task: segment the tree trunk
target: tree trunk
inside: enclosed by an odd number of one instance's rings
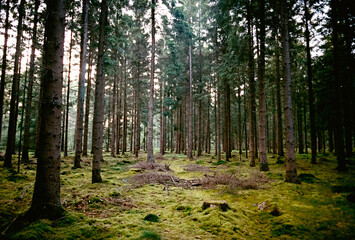
[[[37,40],[37,32],[38,14],[38,10],[40,2],[39,0],[35,0],[34,18],[33,27],[32,43],[31,50],[30,62],[29,73],[29,80],[27,89],[27,99],[25,111],[26,111],[25,116],[24,137],[23,142],[22,161],[29,161],[29,135],[31,115],[32,98],[33,86],[34,78],[35,64],[34,66],[35,55]]]
[[[126,60],[126,56],[124,56],[124,75],[123,98],[123,125],[122,144],[122,155],[124,155],[127,150],[127,69]]]
[[[294,130],[292,103],[291,78],[290,59],[289,39],[288,26],[288,22],[286,0],[281,0],[281,23],[282,27],[281,31],[283,54],[283,68],[284,90],[284,99],[285,107],[284,105],[285,121],[286,150],[286,181],[289,182],[296,183],[298,182],[296,166],[295,145]]]
[[[7,144],[5,156],[4,167],[12,168],[12,155],[15,149],[16,126],[17,124],[17,112],[16,110],[18,102],[17,103],[19,91],[20,74],[19,71],[20,61],[19,61],[21,53],[21,47],[23,27],[23,19],[25,16],[25,0],[21,0],[19,7],[19,14],[17,32],[16,46],[16,50],[14,60],[14,72],[12,84],[12,88],[10,106],[10,112],[8,132]]]
[[[340,86],[343,84],[341,77],[339,73],[339,59],[340,61],[339,52],[339,41],[338,37],[339,31],[338,20],[338,10],[340,4],[338,0],[330,0],[331,10],[331,23],[333,31],[332,35],[333,51],[334,78],[333,82],[334,96],[335,120],[334,124],[335,124],[334,132],[336,153],[338,162],[338,171],[346,171],[347,169],[345,160],[344,143],[343,133],[342,114],[340,106],[342,105],[340,100],[341,94],[341,90]]]
[[[254,71],[253,42],[251,30],[251,12],[250,14],[251,8],[250,3],[248,0],[247,14],[248,36],[248,68],[249,90],[249,110],[250,114],[249,119],[249,142],[250,162],[250,166],[253,167],[255,166],[255,125],[256,125],[254,116],[255,114],[255,88]]]
[[[122,107],[121,109],[122,95],[123,90],[122,92],[123,73],[122,66],[121,64],[120,72],[119,85],[119,99],[117,105],[118,105],[117,120],[117,133],[116,150],[116,154],[119,155],[120,153],[120,148],[121,130],[121,120],[122,112],[121,114]],[[118,90],[117,91],[118,93]]]
[[[230,123],[230,85],[228,80],[226,79],[225,78],[224,89],[224,95],[225,93],[224,100],[224,134],[225,154],[225,160],[228,161],[231,156],[231,147],[230,128],[231,128]]]
[[[93,154],[92,177],[92,183],[102,182],[101,173],[100,163],[102,159],[103,130],[104,107],[105,83],[104,63],[105,41],[105,28],[107,24],[108,6],[106,0],[102,0],[101,5],[100,21],[99,40],[98,56],[97,69],[97,75],[95,93],[94,115],[93,118],[93,135],[92,140]]]
[[[161,98],[161,121],[160,144],[160,154],[163,155],[165,154],[166,148],[166,115],[165,117],[166,108],[164,104],[165,98],[165,83],[163,79],[161,79],[161,85],[162,89]]]
[[[260,20],[260,45],[259,68],[259,74],[260,78],[258,82],[259,100],[259,140],[260,162],[260,171],[269,171],[268,163],[267,158],[267,147],[266,122],[266,107],[265,84],[265,0],[260,0],[259,4],[260,4],[259,8]]]
[[[297,114],[298,118],[298,136],[299,148],[299,152],[300,154],[304,154],[303,136],[303,132],[302,119],[302,109],[301,104],[298,104]]]
[[[5,86],[6,84],[5,79],[7,63],[7,55],[8,35],[8,30],[10,27],[9,20],[10,0],[7,0],[6,5],[6,11],[5,24],[4,43],[3,47],[2,66],[1,77],[0,96],[0,139],[1,141],[2,131],[3,109],[4,101]]]
[[[189,101],[188,120],[188,152],[187,156],[191,161],[193,158],[192,154],[193,140],[193,125],[192,127],[193,121],[193,103],[192,84],[192,54],[191,43],[189,46]]]
[[[283,141],[283,132],[282,115],[281,96],[281,91],[280,72],[280,68],[279,51],[279,47],[276,54],[276,94],[277,114],[277,152],[279,156],[284,156]]]
[[[151,35],[152,39],[151,52],[151,63],[150,84],[150,89],[149,100],[148,109],[149,107],[148,116],[148,131],[147,152],[147,161],[151,163],[156,162],[154,161],[153,144],[153,128],[154,106],[154,85],[155,63],[155,10],[156,0],[152,0],[151,12],[152,26],[152,30]]]
[[[83,3],[82,16],[81,20],[82,20],[81,38],[80,67],[79,81],[78,92],[77,115],[76,119],[75,138],[75,151],[74,168],[80,168],[81,166],[80,162],[81,162],[82,145],[83,125],[84,112],[85,90],[85,85],[86,63],[87,45],[88,23],[88,16],[89,6],[87,0],[83,0],[82,3]]]
[[[60,154],[61,122],[62,90],[63,78],[62,74],[63,68],[63,50],[65,25],[64,21],[65,19],[64,0],[46,0],[47,10],[47,15],[45,30],[45,35],[43,63],[46,68],[41,79],[43,90],[43,94],[41,100],[41,124],[39,140],[41,148],[38,158],[35,184],[31,207],[26,215],[32,219],[43,218],[56,219],[62,216],[64,212],[60,200]]]
[[[90,109],[91,89],[91,80],[92,62],[92,52],[90,52],[89,55],[89,62],[87,80],[87,90],[85,104],[85,114],[84,127],[83,152],[83,156],[88,156],[88,137],[89,119]]]
[[[306,31],[305,32],[306,43],[307,59],[307,74],[308,80],[307,78],[308,90],[308,105],[310,117],[310,121],[311,141],[311,153],[312,151],[311,163],[314,164],[316,163],[317,152],[316,147],[316,128],[315,123],[314,108],[313,104],[314,100],[313,87],[312,80],[313,82],[312,71],[312,63],[310,45],[310,38],[309,27],[308,23],[310,19],[309,13],[307,5],[307,0],[304,0],[305,22]]]
[[[140,99],[140,76],[139,65],[138,67],[138,72],[136,88],[135,105],[135,113],[136,111],[135,118],[135,123],[134,136],[135,134],[134,140],[135,144],[134,145],[134,153],[135,157],[138,157],[140,146],[140,103],[139,105]]]
[[[116,148],[115,150],[116,146],[116,117],[117,115],[116,110],[117,94],[116,89],[117,91],[117,81],[118,77],[116,72],[114,78],[113,90],[113,94],[112,109],[111,130],[111,157],[117,157],[115,156]]]
[[[64,153],[64,157],[68,156],[68,134],[69,116],[69,112],[70,94],[70,83],[71,65],[72,52],[73,42],[73,31],[71,31],[70,39],[69,54],[69,60],[67,83],[66,106],[65,126],[65,134]]]

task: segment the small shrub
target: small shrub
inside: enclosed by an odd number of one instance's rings
[[[154,222],[158,222],[159,221],[159,217],[157,215],[153,214],[150,214],[146,215],[144,219],[145,221]]]

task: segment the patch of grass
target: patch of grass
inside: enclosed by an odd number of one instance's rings
[[[226,161],[220,160],[217,162],[213,163],[213,165],[217,166],[222,165],[228,163]]]

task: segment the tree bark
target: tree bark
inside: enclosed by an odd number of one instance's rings
[[[127,69],[126,60],[126,56],[124,56],[124,75],[123,98],[123,124],[122,143],[122,155],[124,155],[127,150]]]
[[[85,105],[84,129],[83,144],[83,156],[88,156],[88,137],[89,119],[90,109],[91,89],[91,80],[92,62],[92,54],[90,51],[89,56],[89,62],[87,80],[87,85]]]
[[[63,47],[64,43],[65,19],[64,0],[46,0],[47,10],[47,16],[45,28],[45,35],[43,63],[45,68],[41,80],[43,88],[43,94],[41,100],[41,122],[39,142],[41,147],[38,158],[35,184],[31,207],[27,213],[28,217],[36,219],[41,218],[57,219],[63,215],[64,210],[61,205],[60,198],[60,154],[61,122],[62,90],[63,78],[62,74],[63,70]]]
[[[156,0],[152,0],[151,3],[151,12],[152,28],[151,35],[152,39],[151,52],[151,63],[150,84],[150,88],[148,110],[148,132],[147,151],[147,161],[151,163],[155,162],[154,158],[153,147],[153,128],[154,106],[154,84],[155,62],[155,14]]]
[[[253,167],[255,166],[255,125],[256,125],[254,116],[255,114],[255,91],[254,68],[253,45],[253,43],[251,29],[251,15],[250,11],[251,11],[250,1],[248,1],[247,14],[248,48],[248,68],[249,90],[249,110],[250,114],[249,119],[249,142],[250,162],[250,166]]]
[[[266,123],[266,107],[265,84],[265,0],[260,0],[259,4],[260,26],[260,43],[259,68],[259,73],[260,79],[258,79],[259,103],[259,135],[260,171],[269,171],[268,163],[267,158],[267,146]]]
[[[307,0],[304,0],[305,22],[305,28],[306,26],[305,35],[306,40],[307,62],[307,74],[308,80],[307,78],[308,90],[308,105],[310,117],[310,121],[311,141],[311,151],[312,155],[311,159],[311,163],[314,164],[316,163],[317,152],[316,145],[316,128],[315,123],[314,108],[313,103],[314,105],[314,98],[313,87],[312,80],[313,82],[312,69],[312,61],[311,57],[310,40],[309,23],[310,19],[309,12],[307,5]]]
[[[70,86],[71,62],[72,55],[73,39],[73,31],[71,31],[70,41],[69,52],[69,63],[68,72],[67,83],[66,106],[65,126],[65,137],[64,142],[65,140],[64,147],[64,157],[68,156],[68,132],[69,114],[70,95]]]
[[[288,22],[286,0],[281,0],[281,23],[282,27],[281,31],[283,54],[283,68],[284,90],[284,99],[285,107],[284,105],[285,121],[286,150],[286,182],[296,183],[298,182],[296,166],[295,146],[294,129],[292,102],[291,79],[290,58],[289,39],[288,26]]]
[[[343,132],[342,113],[340,108],[341,104],[340,98],[341,96],[341,90],[340,86],[343,84],[341,77],[339,73],[339,44],[340,46],[339,39],[338,12],[340,4],[338,0],[330,0],[331,10],[331,24],[333,32],[332,34],[333,52],[333,72],[334,78],[333,82],[334,94],[335,121],[334,123],[335,125],[334,131],[336,152],[338,163],[338,171],[346,171],[347,169],[345,160],[344,143]]]
[[[166,115],[165,117],[166,108],[164,104],[165,98],[165,83],[163,79],[161,79],[161,85],[162,89],[161,98],[161,121],[160,144],[160,154],[163,155],[165,154],[166,148]]]
[[[118,77],[116,72],[114,77],[113,92],[112,110],[111,127],[111,157],[117,157],[115,156],[116,148],[116,119],[117,115],[116,110],[117,94],[116,89],[117,91],[117,81]]]
[[[193,158],[192,152],[193,144],[193,103],[192,84],[192,49],[191,44],[190,42],[189,49],[189,100],[188,119],[188,152],[187,156],[191,161]]]
[[[33,29],[32,42],[31,51],[30,62],[28,83],[27,92],[27,99],[25,111],[25,116],[24,137],[23,142],[22,161],[29,161],[29,133],[30,127],[32,100],[33,85],[34,79],[34,75],[35,67],[34,63],[35,59],[35,55],[37,40],[37,33],[38,13],[38,9],[40,4],[40,0],[35,0],[34,16]]]
[[[19,68],[20,64],[21,47],[23,27],[23,19],[25,16],[25,0],[21,0],[19,7],[19,14],[17,30],[16,48],[14,60],[14,71],[12,84],[12,88],[10,104],[10,112],[8,132],[7,145],[5,155],[4,167],[12,168],[12,155],[15,149],[16,128],[17,122],[17,112],[16,110],[18,103],[19,86],[20,78]]]
[[[280,67],[279,52],[279,48],[277,47],[278,49],[276,55],[276,94],[277,114],[277,152],[279,156],[284,156],[283,141],[283,132],[282,115],[281,96],[281,90],[280,71]]]
[[[87,46],[88,38],[87,40],[88,28],[88,16],[89,6],[87,0],[83,0],[82,3],[83,4],[82,15],[81,21],[82,21],[81,37],[81,41],[80,46],[81,44],[80,61],[80,67],[79,82],[78,91],[77,114],[76,120],[75,137],[75,151],[74,168],[80,168],[81,166],[80,162],[81,162],[82,145],[83,127],[84,110],[85,92],[85,84],[86,64]]]
[[[97,75],[95,93],[95,99],[93,121],[93,135],[92,140],[93,154],[92,177],[92,183],[102,182],[101,174],[100,161],[102,161],[103,128],[104,108],[105,81],[104,64],[105,42],[105,28],[107,24],[108,6],[106,0],[102,0],[101,5],[100,21],[99,40],[98,56],[97,69]]]
[[[10,0],[7,0],[6,5],[5,29],[4,38],[3,52],[2,61],[1,82],[0,91],[0,139],[1,141],[2,131],[3,109],[4,102],[5,84],[6,71],[7,63],[7,55],[8,35],[8,29],[10,28],[9,19],[10,4]]]

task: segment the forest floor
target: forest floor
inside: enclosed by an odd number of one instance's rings
[[[6,230],[7,226],[18,216],[24,213],[30,206],[35,178],[35,159],[32,164],[22,165],[21,174],[0,167],[0,222],[1,238],[16,239],[355,239],[355,203],[351,202],[350,196],[355,193],[355,161],[354,156],[349,163],[349,171],[341,174],[335,170],[337,164],[334,156],[330,154],[319,154],[316,165],[310,165],[310,154],[297,154],[297,161],[301,184],[286,183],[284,159],[268,155],[270,172],[260,173],[257,167],[249,168],[247,159],[240,157],[235,151],[230,162],[218,161],[211,155],[206,155],[191,161],[184,155],[169,154],[156,157],[157,164],[151,165],[145,163],[145,153],[137,158],[127,155],[113,158],[106,152],[102,166],[103,183],[91,184],[91,157],[83,158],[82,168],[73,169],[73,155],[61,159],[61,201],[67,212],[63,218],[55,221],[39,220],[24,228],[13,232]]]

